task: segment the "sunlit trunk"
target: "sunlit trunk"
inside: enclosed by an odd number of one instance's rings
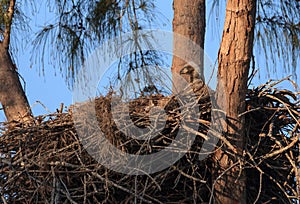
[[[4,110],[5,115],[8,121],[27,121],[33,118],[32,117],[31,110],[27,99],[23,89],[20,82],[16,67],[13,63],[10,55],[7,49],[3,45],[3,43],[0,43],[0,101]]]
[[[182,36],[192,41],[198,45],[203,49],[204,48],[205,28],[206,25],[205,20],[205,0],[174,0],[173,3],[174,14],[173,23],[173,32]],[[203,52],[199,52],[198,50],[194,50],[195,48],[191,48],[186,42],[181,40],[174,37],[173,48],[175,53],[177,52],[174,50],[181,50],[184,56],[173,56],[172,67],[172,73],[180,74],[187,80],[187,82],[191,82],[191,78],[199,77],[203,79]],[[188,62],[181,58],[189,59],[197,53],[196,59],[193,63],[197,65],[195,72],[184,74],[180,73],[181,71]],[[173,78],[173,84],[174,82],[175,87],[179,82],[174,81],[177,79]],[[189,75],[193,75],[192,77]]]
[[[243,150],[245,142],[245,121],[244,116],[238,116],[245,111],[245,100],[247,88],[247,81],[252,53],[255,22],[256,0],[227,0],[226,15],[222,39],[218,57],[218,71],[217,102],[219,107],[226,111],[226,121],[222,121],[223,130],[226,137],[236,149],[236,153],[230,152],[230,150],[224,146],[216,152],[214,157],[215,161],[214,178],[215,182],[214,191],[214,197],[217,203],[247,203],[245,190],[246,180],[245,173],[241,168],[243,157]]]

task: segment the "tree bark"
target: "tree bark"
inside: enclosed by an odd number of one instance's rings
[[[231,152],[224,146],[215,153],[214,157],[215,161],[214,178],[214,196],[216,203],[247,203],[246,196],[246,180],[245,173],[242,168],[243,155],[243,151],[245,140],[245,121],[244,116],[238,116],[245,111],[245,99],[247,88],[247,81],[252,53],[254,33],[256,9],[256,0],[228,0],[226,8],[226,16],[221,45],[218,56],[218,81],[216,97],[219,108],[226,111],[226,121],[221,121],[223,133],[226,137],[236,149],[236,153]]]
[[[173,32],[182,36],[192,41],[202,48],[200,54],[198,50],[194,50],[185,42],[178,38],[174,34],[174,38],[173,45],[174,53],[181,53],[181,56],[173,56],[172,67],[172,73],[176,73],[184,77],[187,82],[191,82],[191,79],[199,78],[204,79],[203,74],[203,53],[205,33],[205,25],[206,27],[205,18],[205,0],[174,0],[173,3],[174,14],[173,23]],[[190,73],[182,75],[180,72],[189,61],[192,61],[197,67],[194,67],[195,69],[198,67],[201,68],[195,72]],[[175,81],[179,79],[173,78],[174,86],[181,82]],[[187,61],[185,59],[191,59]]]
[[[3,33],[3,39],[0,43],[0,102],[2,105],[6,117],[8,122],[15,121],[29,122],[33,119],[31,109],[24,91],[22,87],[20,82],[18,73],[9,53],[9,49],[11,32],[12,25],[14,16],[16,0],[12,0],[5,2],[6,6],[2,5],[3,7],[7,7],[6,13],[3,13],[4,17],[4,22],[3,22],[5,29]]]
[[[8,121],[22,121],[26,122],[31,119],[32,119],[32,115],[30,107],[24,91],[21,85],[17,71],[16,67],[13,63],[10,55],[7,49],[1,41],[0,46],[0,85],[1,83],[0,90],[0,101],[4,110],[5,115]]]

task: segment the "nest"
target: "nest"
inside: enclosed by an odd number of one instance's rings
[[[59,112],[52,114],[37,117],[34,125],[27,125],[20,123],[14,124],[14,128],[10,128],[10,124],[3,124],[0,139],[0,203],[150,203],[208,203],[212,198],[211,192],[214,186],[212,180],[213,160],[210,156],[203,160],[199,160],[199,154],[211,121],[211,100],[202,100],[197,105],[201,116],[195,121],[200,124],[198,130],[185,129],[185,134],[197,134],[188,152],[179,160],[165,169],[151,174],[136,175],[122,174],[105,167],[89,154],[83,144],[87,141],[97,144],[98,140],[85,140],[79,137],[74,120],[76,112],[70,111],[65,113]],[[246,119],[247,144],[244,151],[245,158],[241,165],[247,176],[247,203],[297,203],[299,197],[300,172],[299,161],[300,104],[296,101],[297,93],[273,88],[279,82],[270,82],[247,92],[247,110],[244,114]],[[96,109],[96,122],[108,141],[121,151],[130,154],[139,154],[143,155],[152,154],[168,147],[175,138],[184,112],[180,108],[180,103],[174,97],[157,94],[136,98],[129,102],[121,102],[114,109],[118,114],[118,122],[128,120],[127,110],[133,126],[146,129],[154,120],[159,125],[162,121],[149,118],[149,106],[160,106],[165,112],[166,122],[158,135],[147,142],[138,138],[128,138],[124,132],[120,130],[115,122],[111,105],[115,96],[111,93],[106,96],[102,96],[96,99],[95,103],[89,103],[79,106],[86,112],[91,109]],[[78,125],[85,125],[87,132],[91,124],[83,118]],[[218,144],[228,143],[221,139]],[[128,110],[122,109],[125,105],[129,106]],[[165,101],[162,106],[160,101]]]

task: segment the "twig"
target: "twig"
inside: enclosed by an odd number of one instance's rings
[[[292,142],[283,148],[282,148],[271,153],[267,154],[263,156],[261,156],[265,159],[272,157],[273,157],[286,151],[292,147],[299,141],[300,135],[299,133],[298,136],[295,137]]]

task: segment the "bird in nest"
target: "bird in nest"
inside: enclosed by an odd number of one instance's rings
[[[188,64],[187,63],[180,71],[180,75],[183,75],[188,76],[189,80],[188,78],[189,85],[183,90],[187,93],[184,94],[194,94],[198,99],[199,100],[201,98],[205,98],[209,96],[209,89],[201,78],[199,74],[200,73],[196,71],[194,67]]]

